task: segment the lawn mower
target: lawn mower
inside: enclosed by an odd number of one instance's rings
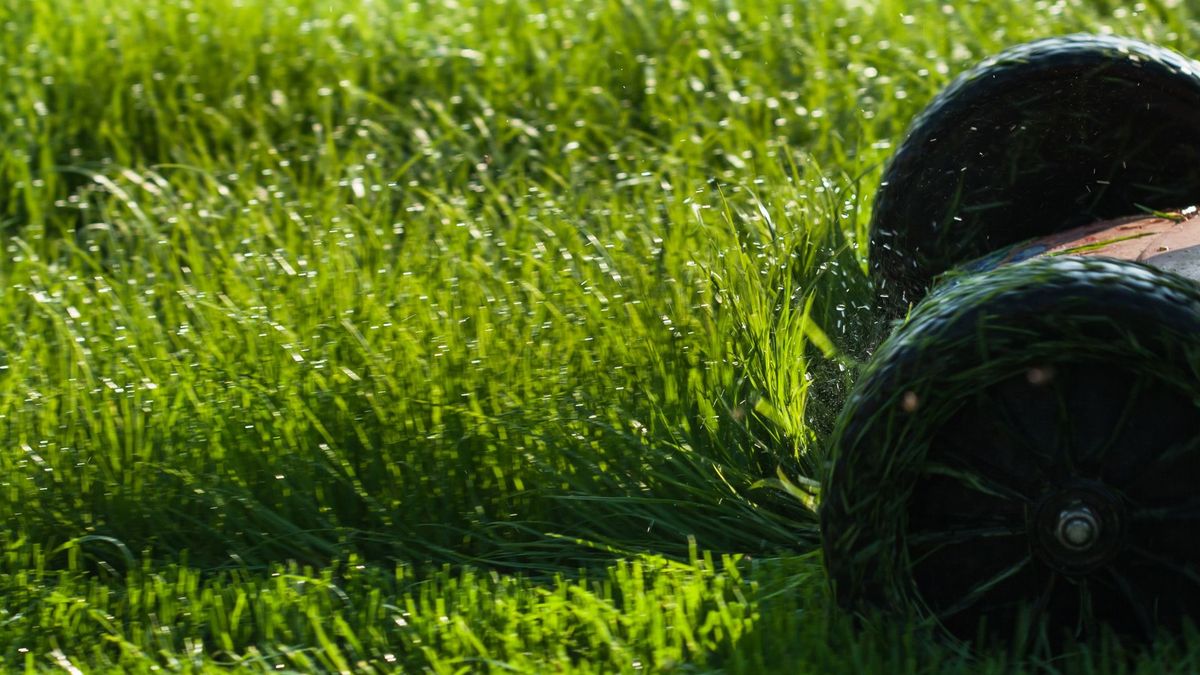
[[[959,76],[920,113],[884,171],[871,216],[869,265],[881,311],[898,322],[870,358],[844,407],[835,431],[820,514],[825,561],[837,603],[855,613],[916,616],[958,640],[1088,640],[1107,632],[1144,639],[1179,630],[1200,611],[1200,272],[1200,64],[1166,49],[1129,39],[1088,35],[1043,39],[1004,51]]]

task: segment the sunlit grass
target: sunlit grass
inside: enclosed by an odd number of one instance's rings
[[[913,114],[963,66],[1010,43],[1054,33],[1108,29],[1186,50],[1200,32],[1184,8],[1135,12],[1098,3],[700,2],[372,2],[17,0],[4,3],[0,111],[0,435],[0,516],[8,526],[0,585],[0,655],[6,667],[178,668],[237,664],[256,669],[553,669],[918,670],[921,663],[965,669],[960,656],[905,634],[859,637],[826,603],[811,510],[825,434],[876,326],[866,305],[863,232],[880,167]]]

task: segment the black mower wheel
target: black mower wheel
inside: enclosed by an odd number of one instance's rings
[[[1136,263],[1094,258],[1063,257],[1032,260],[963,279],[930,295],[880,349],[848,401],[839,424],[820,514],[825,558],[838,603],[854,611],[916,614],[966,642],[982,635],[1005,642],[1043,635],[1050,641],[1093,638],[1105,625],[1118,634],[1148,639],[1162,630],[1173,631],[1200,612],[1200,413],[1200,290],[1189,280]]]
[[[1117,37],[1081,35],[1040,40],[1004,51],[961,75],[932,101],[913,123],[884,173],[872,214],[870,261],[882,307],[897,315],[925,294],[936,276],[955,266],[1012,243],[1105,219],[1131,215],[1145,209],[1184,208],[1200,200],[1200,63],[1160,47]]]

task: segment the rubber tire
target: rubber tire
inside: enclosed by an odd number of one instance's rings
[[[1200,291],[1192,281],[1136,263],[1096,258],[1062,257],[1031,260],[960,280],[930,295],[881,347],[848,400],[838,424],[820,512],[825,562],[838,604],[865,617],[878,612],[917,616],[968,642],[980,635],[1007,643],[1039,636],[1054,641],[1093,637],[1103,626],[1144,640],[1200,615],[1200,543],[1194,536],[1200,510],[1200,320]],[[1036,505],[1083,480],[1111,488],[1123,511],[1119,545],[1100,568],[1065,571],[1041,543]]]
[[[1078,35],[1041,40],[1011,48],[967,70],[938,95],[915,120],[885,170],[872,212],[870,263],[883,309],[898,315],[926,294],[933,280],[948,269],[1006,245],[1099,220],[1139,213],[1139,209],[1176,209],[1200,202],[1200,64],[1172,51],[1133,40],[1107,36]]]

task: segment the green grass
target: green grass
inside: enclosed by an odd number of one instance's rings
[[[5,669],[194,670],[240,666],[250,670],[904,672],[1058,669],[1067,672],[1151,672],[1197,659],[1194,639],[1141,656],[1106,645],[1045,662],[1023,653],[971,659],[899,625],[858,632],[827,601],[813,518],[824,441],[867,345],[884,330],[866,308],[864,232],[876,178],[911,116],[961,68],[1009,44],[1054,33],[1109,30],[1187,50],[1200,34],[1193,10],[1153,2],[1136,12],[1104,2],[1006,3],[551,0],[437,2],[8,0],[0,5],[0,187],[0,517],[7,527],[0,573],[0,655]]]

